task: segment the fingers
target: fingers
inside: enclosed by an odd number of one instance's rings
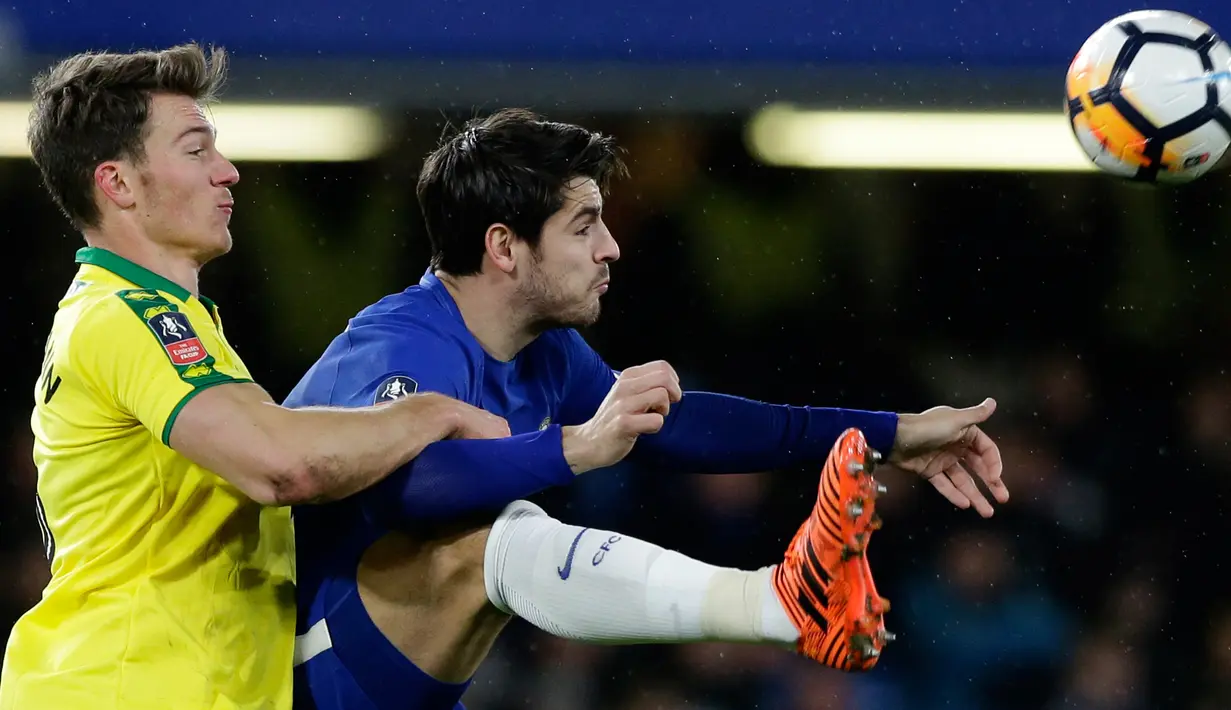
[[[932,477],[928,479],[937,490],[948,500],[957,507],[963,509],[969,508],[971,503],[969,499],[956,488],[946,475],[940,474]]]
[[[627,415],[625,419],[626,424],[626,428],[629,434],[637,436],[649,434],[655,434],[661,430],[665,422],[664,416],[656,412],[647,412]]]
[[[962,462],[966,469],[981,479],[996,501],[1003,504],[1009,501],[1009,492],[1001,478],[1003,469],[1003,465],[998,447],[991,438],[975,426],[973,439],[963,457]]]
[[[647,391],[656,387],[661,387],[667,391],[670,397],[670,403],[679,402],[682,398],[682,391],[678,375],[672,367],[664,361],[656,361],[623,370],[620,374],[616,386],[629,394],[636,394]]]
[[[480,409],[472,407],[464,410],[464,417],[461,429],[461,438],[474,439],[491,439],[507,437],[511,435],[508,423],[505,419]]]
[[[644,434],[651,434],[660,431],[670,410],[671,396],[666,388],[656,387],[626,398],[619,404],[624,413],[620,416],[619,427],[627,435],[638,436]]]
[[[511,436],[511,429],[506,419],[492,414],[492,419],[489,430],[491,438],[502,438]]]
[[[960,417],[959,418],[961,426],[967,426],[979,424],[987,420],[994,412],[996,408],[996,401],[991,398],[986,398],[983,402],[978,405],[959,410]]]
[[[950,480],[956,489],[975,509],[981,517],[988,518],[992,516],[994,511],[991,505],[978,487],[974,480],[961,464],[956,462],[946,470],[944,475]]]
[[[617,379],[595,417],[607,432],[626,442],[644,434],[653,434],[661,430],[672,404],[682,399],[682,392],[677,372],[663,360],[625,369],[617,374]],[[626,447],[620,457],[628,452]]]
[[[666,389],[661,387],[657,387],[626,398],[623,403],[625,411],[630,414],[639,414],[653,412],[664,418],[669,412],[671,402],[670,395]]]
[[[478,421],[475,427],[476,431],[480,433],[482,438],[501,438],[511,436],[510,428],[508,422],[503,418],[484,411],[480,410],[482,416],[476,418]]]

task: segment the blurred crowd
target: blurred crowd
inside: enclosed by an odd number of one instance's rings
[[[872,673],[846,676],[771,648],[731,645],[600,647],[561,641],[514,621],[465,698],[470,710],[847,710],[1130,710],[1231,708],[1231,605],[1220,568],[1231,474],[1231,379],[1219,362],[1231,349],[1225,335],[1231,254],[1218,255],[1218,229],[1229,221],[1214,180],[1178,197],[1122,191],[1088,177],[814,174],[771,171],[749,164],[733,125],[605,119],[629,147],[634,178],[610,196],[607,218],[623,248],[604,319],[588,337],[617,368],[665,356],[679,368],[687,386],[788,403],[911,411],[936,404],[964,406],[994,395],[1001,407],[986,430],[999,441],[1012,500],[988,520],[954,509],[925,483],[886,469],[885,523],[868,552],[879,589],[893,603],[886,625],[899,636]],[[440,128],[425,117],[407,127],[406,154],[363,167],[252,167],[236,189],[235,252],[205,274],[204,287],[224,307],[228,334],[259,380],[280,398],[350,314],[383,293],[415,281],[427,262],[410,191],[414,163]],[[566,522],[617,529],[717,564],[754,568],[775,562],[814,500],[817,471],[752,472],[727,476],[656,476],[624,466],[583,476],[572,488],[544,493],[540,502]],[[12,186],[5,207],[60,239],[37,240],[38,265],[23,274],[1,318],[20,362],[4,387],[8,467],[0,491],[0,630],[37,599],[48,573],[34,516],[29,399],[54,303],[70,278],[76,241],[36,192],[37,182],[26,166],[0,165],[0,183]],[[7,237],[29,239],[15,217]]]

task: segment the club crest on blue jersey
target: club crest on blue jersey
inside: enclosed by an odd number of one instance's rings
[[[374,397],[374,404],[393,401],[417,392],[418,384],[415,380],[404,375],[394,375],[386,379],[377,387]]]

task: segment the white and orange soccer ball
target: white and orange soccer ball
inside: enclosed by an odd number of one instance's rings
[[[1231,144],[1231,48],[1206,23],[1175,11],[1149,10],[1129,13],[1109,21],[1088,38],[1072,62],[1066,78],[1066,111],[1077,141],[1096,166],[1110,174],[1144,182],[1183,183],[1197,179],[1219,163]]]

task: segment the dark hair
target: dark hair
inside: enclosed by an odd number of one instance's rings
[[[101,215],[93,196],[93,173],[100,162],[119,159],[145,160],[144,141],[148,134],[147,122],[153,93],[180,94],[204,103],[215,100],[226,78],[226,52],[221,49],[211,49],[209,56],[195,43],[160,50],[129,53],[81,53],[63,60],[33,80],[33,102],[28,135],[32,156],[54,201],[79,230],[98,225]]]
[[[627,174],[614,138],[571,124],[548,121],[527,109],[505,109],[485,118],[472,119],[428,156],[418,179],[417,194],[431,246],[431,266],[456,276],[478,274],[485,251],[485,232],[494,223],[504,223],[522,240],[537,248],[544,222],[562,207],[567,183],[580,177],[593,179],[604,193],[611,178]]]

